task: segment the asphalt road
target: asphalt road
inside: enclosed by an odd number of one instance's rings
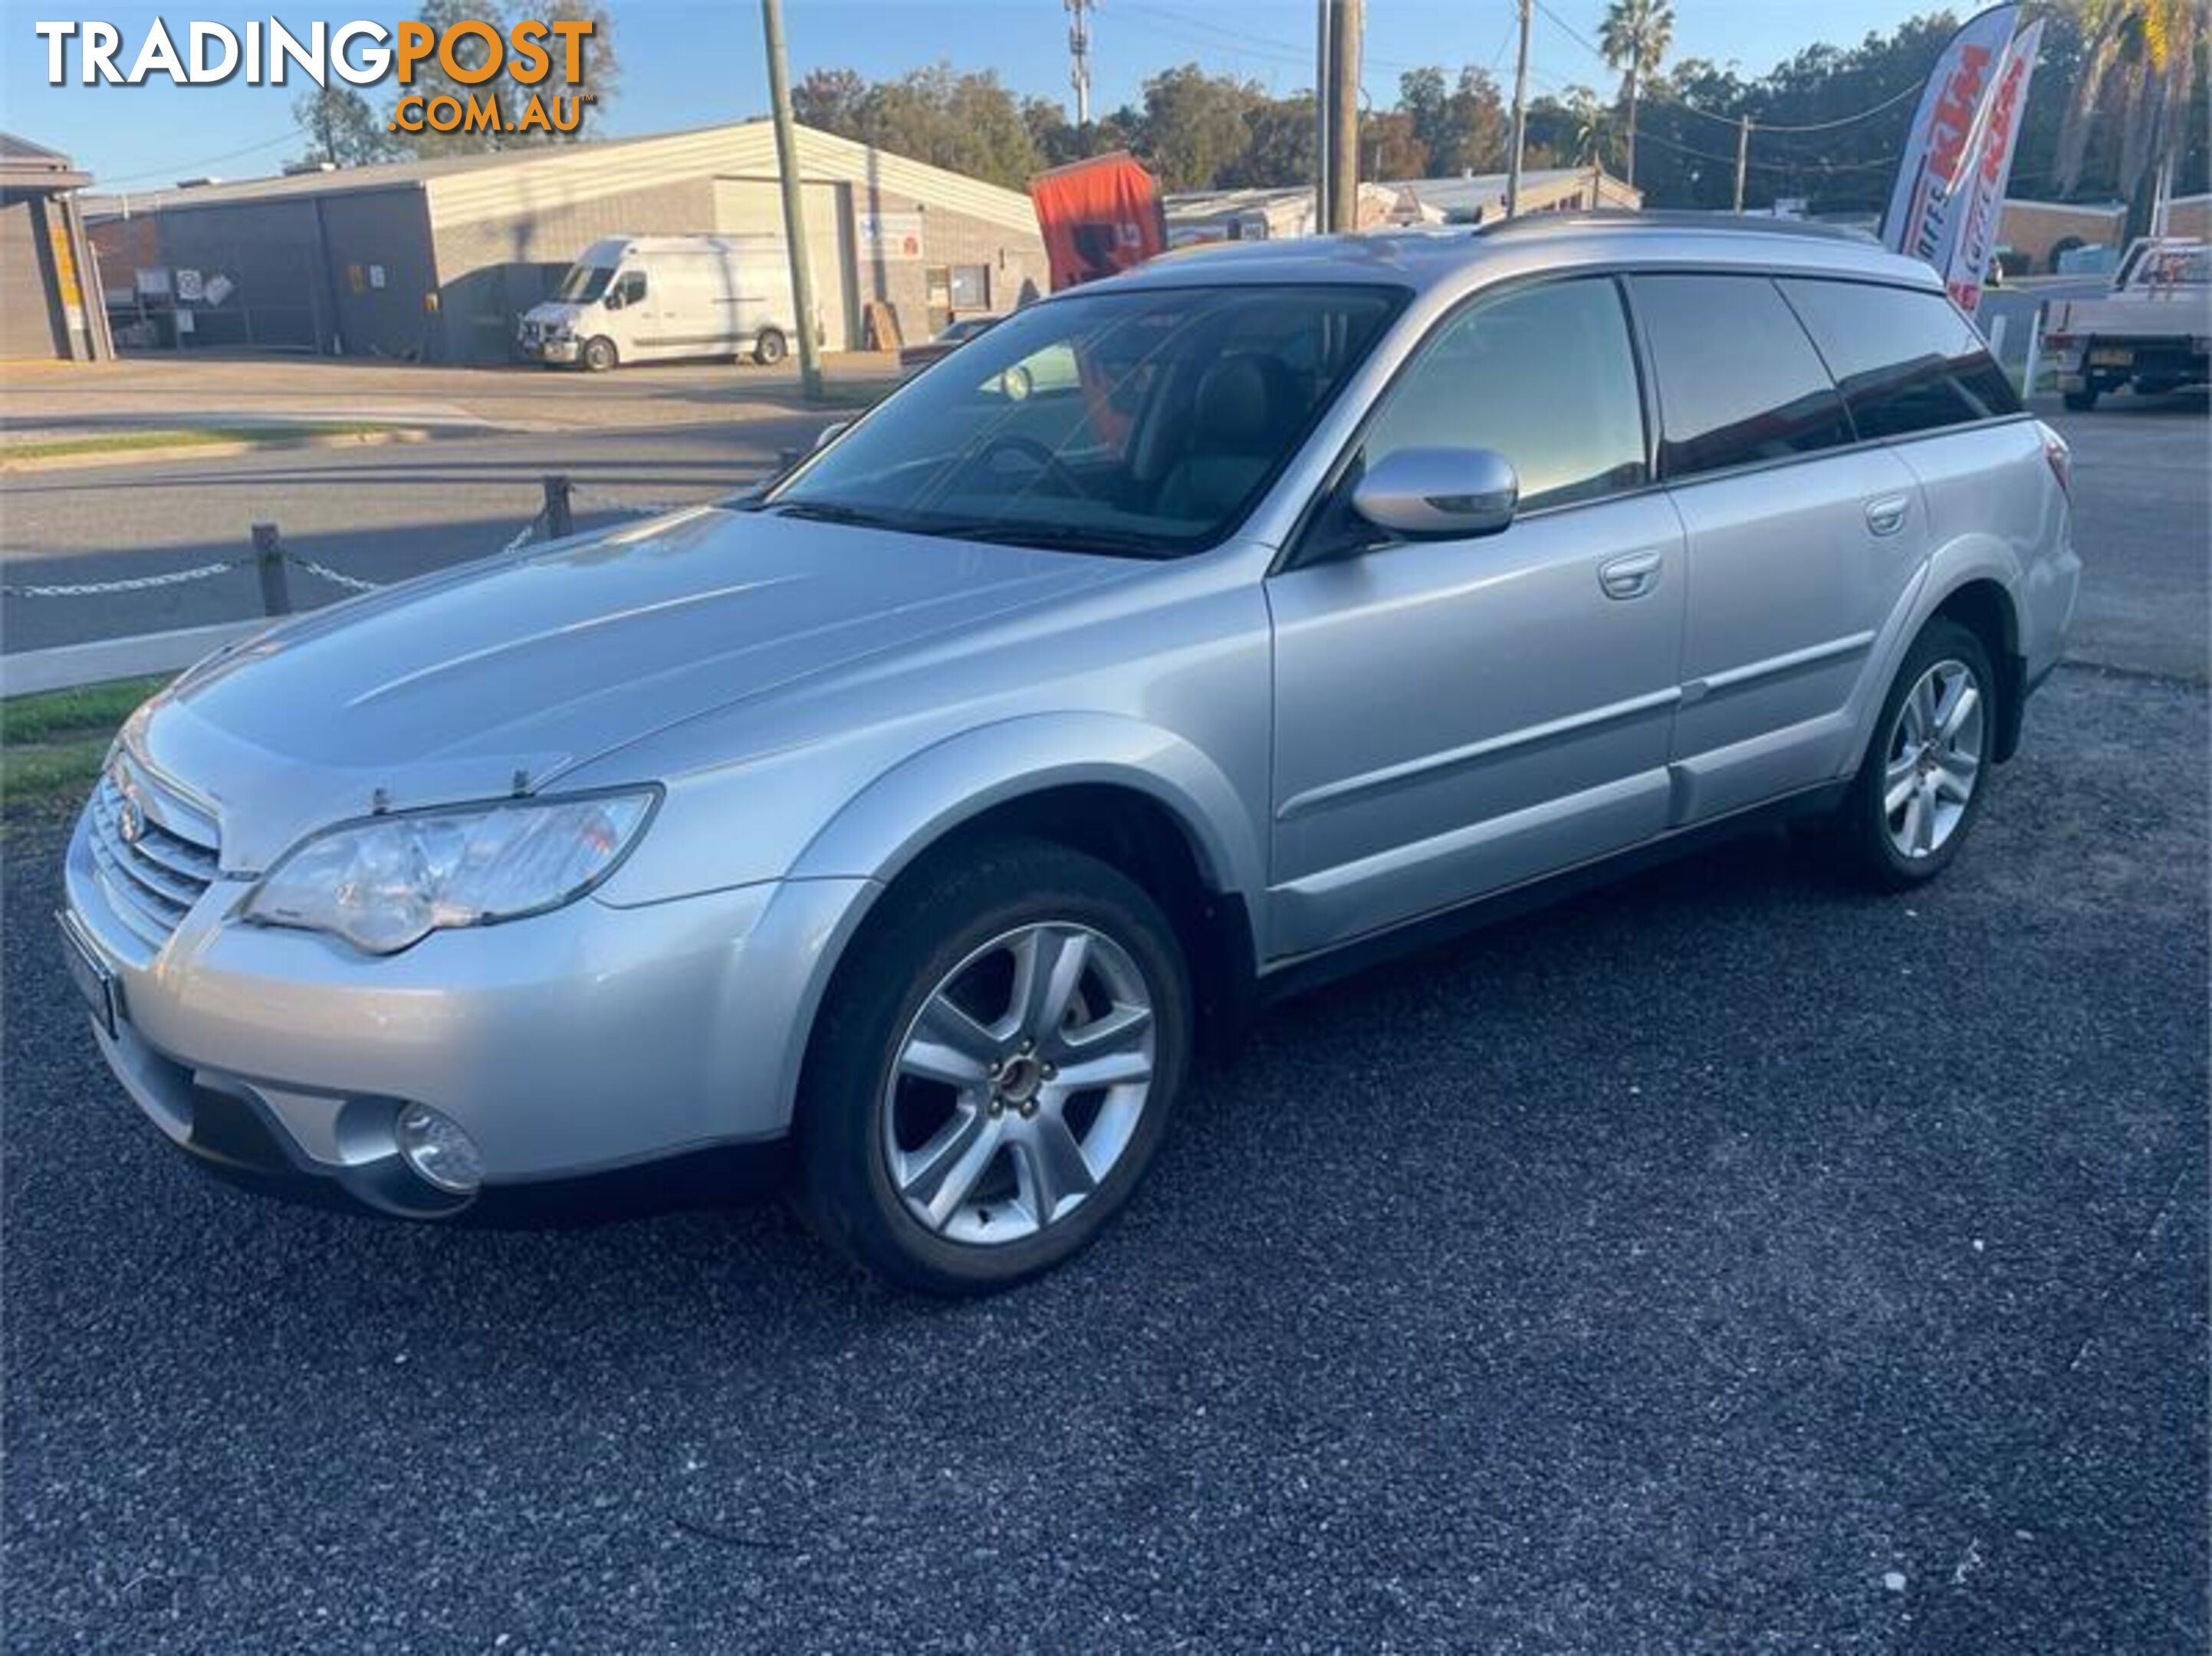
[[[103,1072],[48,939],[57,839],[18,830],[6,893],[5,1562],[9,1650],[678,1651],[1342,1649],[2182,1652],[2206,1641],[2206,706],[2201,688],[2068,668],[2052,680],[1963,860],[1911,901],[1851,895],[1787,840],[1754,840],[1281,1010],[1232,1064],[1202,1076],[1151,1185],[1103,1245],[1046,1283],[981,1306],[924,1304],[852,1280],[773,1207],[533,1234],[415,1228],[274,1205],[203,1180],[129,1109]]]
[[[715,498],[763,475],[783,447],[803,445],[835,415],[806,415],[455,438],[412,444],[309,449],[25,473],[0,479],[0,561],[9,584],[71,584],[156,574],[247,555],[252,522],[275,521],[292,550],[356,578],[386,583],[495,552],[539,511],[544,474],[567,473],[577,482],[576,525],[617,523],[644,508]],[[193,583],[97,597],[0,597],[0,636],[9,652],[246,617],[259,612],[256,575],[250,567]],[[315,607],[346,594],[296,569],[290,574],[296,608]]]

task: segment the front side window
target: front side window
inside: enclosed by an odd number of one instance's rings
[[[615,293],[621,306],[632,306],[641,301],[647,295],[647,278],[642,272],[630,271],[623,274],[616,285]]]
[[[1522,511],[1585,500],[1642,485],[1646,480],[1644,434],[1632,343],[1618,290],[1610,278],[1553,282],[1481,300],[1443,325],[1395,385],[1361,448],[1365,467],[1397,450],[1418,447],[1487,448],[1503,454],[1516,468]]]
[[[1653,359],[1662,419],[1662,476],[1672,479],[1813,452],[1854,440],[1841,396],[1812,343],[1772,282],[1762,276],[1653,275],[1631,278],[1631,294]]]
[[[1784,280],[1780,284],[1840,385],[1859,437],[1865,439],[1901,436],[2019,412],[2021,404],[2012,387],[1968,321],[1940,293],[1826,280]]]
[[[1136,555],[1173,555],[1212,543],[1235,526],[1285,464],[1404,300],[1396,288],[1238,285],[1081,292],[1030,307],[1000,322],[895,393],[863,422],[758,502],[756,508],[933,534]]]

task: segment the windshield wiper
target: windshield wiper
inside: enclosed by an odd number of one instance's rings
[[[890,516],[839,503],[798,500],[764,502],[765,508],[777,515],[808,520],[893,530],[908,530],[911,526]]]
[[[969,540],[984,543],[1027,546],[1042,549],[1099,553],[1114,555],[1156,558],[1175,555],[1158,538],[1137,532],[1108,528],[993,519],[917,526],[915,532],[941,537]]]

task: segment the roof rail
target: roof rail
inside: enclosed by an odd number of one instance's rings
[[[1472,233],[1486,239],[1573,228],[1692,230],[1795,236],[1879,246],[1877,239],[1867,232],[1847,226],[1729,212],[1673,209],[1650,211],[1623,209],[1579,209],[1528,213],[1474,227]]]

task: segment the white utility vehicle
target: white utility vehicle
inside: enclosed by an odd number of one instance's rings
[[[2055,301],[2048,310],[2043,346],[2057,355],[2063,404],[2076,412],[2093,409],[2103,391],[2130,385],[2139,394],[2155,395],[2207,381],[2209,345],[2212,345],[2212,247],[2201,240],[2147,237],[2132,244],[2118,268],[2106,296],[2094,300]]]
[[[520,318],[517,343],[524,356],[548,364],[576,364],[600,373],[623,363],[747,355],[764,366],[782,361],[797,334],[787,262],[780,239],[767,235],[613,237],[592,243],[567,273],[553,297],[533,306]]]

